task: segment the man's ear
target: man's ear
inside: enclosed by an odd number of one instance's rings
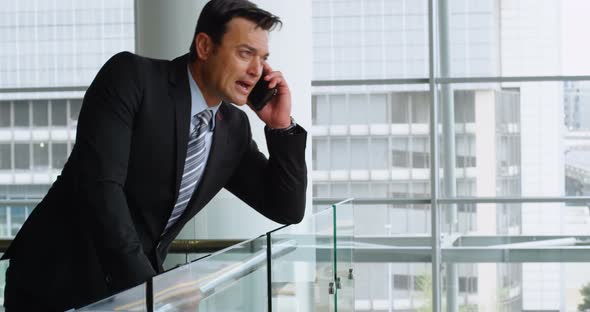
[[[203,61],[207,59],[212,52],[213,50],[213,43],[210,36],[205,33],[201,32],[196,35],[195,39],[196,51],[199,59]]]

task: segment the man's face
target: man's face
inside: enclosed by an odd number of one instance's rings
[[[243,18],[234,18],[227,25],[227,31],[223,36],[220,44],[214,46],[203,62],[204,76],[206,88],[210,96],[239,105],[244,105],[250,92],[262,74],[263,63],[268,58],[268,31],[258,28],[255,23]]]

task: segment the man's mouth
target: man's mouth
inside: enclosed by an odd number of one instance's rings
[[[246,93],[246,94],[250,92],[251,86],[252,88],[253,83],[251,83],[247,81],[237,81],[236,83],[238,87],[242,92]]]

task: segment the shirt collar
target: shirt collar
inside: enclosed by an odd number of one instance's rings
[[[199,113],[207,109],[212,111],[214,117],[215,117],[221,103],[222,102],[212,107],[208,107],[201,91],[191,75],[190,69],[187,65],[187,70],[189,82],[191,97],[191,116],[194,116]],[[216,122],[216,118],[212,118],[211,127],[210,129],[213,130],[215,127]]]

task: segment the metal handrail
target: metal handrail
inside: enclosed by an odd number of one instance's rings
[[[524,197],[465,197],[443,198],[436,199],[438,204],[466,204],[489,203],[573,203],[586,204],[590,203],[590,196],[574,196],[552,197],[530,196]],[[409,198],[392,199],[386,198],[355,198],[353,202],[356,205],[371,205],[394,204],[432,204],[432,198],[409,199]],[[315,205],[331,204],[345,200],[347,198],[313,198],[311,202]]]
[[[558,202],[567,203],[576,203],[585,204],[590,203],[590,196],[572,196],[552,197],[530,196],[522,197],[468,197],[440,198],[436,201],[440,204],[460,204],[483,203],[554,203]],[[432,204],[432,198],[354,198],[354,205],[398,204]],[[41,200],[41,198],[34,198],[30,199],[0,199],[0,205],[37,205]],[[325,198],[317,197],[312,199],[312,204],[317,205],[332,205],[339,202],[347,200],[347,198]]]
[[[187,239],[177,239],[172,242],[168,253],[175,254],[206,253],[218,251],[223,249],[240,243],[245,240],[229,239],[207,239],[203,240]],[[12,239],[0,239],[0,253],[4,253],[12,242]],[[60,242],[54,242],[57,244]]]

